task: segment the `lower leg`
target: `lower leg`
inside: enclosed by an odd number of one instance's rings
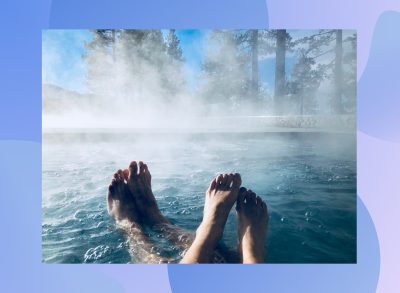
[[[196,232],[195,238],[192,244],[187,251],[182,259],[181,263],[210,263],[218,242],[222,236],[223,231],[229,212],[237,198],[241,180],[239,174],[227,174],[219,176],[212,181],[206,193],[205,200],[204,214],[202,222]]]
[[[268,212],[266,204],[257,196],[253,192],[242,187],[239,192],[236,209],[237,210],[238,226],[238,235],[239,239],[238,250],[243,262],[248,264],[257,263],[263,263],[265,258],[265,243],[268,221]]]
[[[128,241],[129,248],[129,252],[132,258],[135,263],[148,263],[155,264],[168,263],[172,263],[173,259],[161,256],[155,252],[155,244],[151,240],[144,232],[142,226],[136,223],[126,222],[119,222],[118,227],[124,231]]]
[[[143,231],[143,229],[138,220],[138,216],[133,198],[126,186],[121,170],[114,174],[114,178],[109,187],[109,191],[107,195],[107,208],[110,215],[115,218],[118,228],[123,230],[127,238],[129,246],[129,251],[134,262],[147,263],[168,263],[172,260],[158,255],[154,252],[154,246],[150,239]]]
[[[151,187],[151,174],[147,165],[140,161],[139,162],[133,161],[129,164],[129,168],[123,171],[124,177],[127,183],[127,187],[133,196],[137,209],[140,220],[154,231],[162,234],[168,240],[175,245],[179,245],[184,250],[190,246],[194,239],[194,234],[187,231],[173,224],[161,213]]]

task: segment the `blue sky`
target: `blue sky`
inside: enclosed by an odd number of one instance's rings
[[[182,49],[183,55],[185,62],[188,83],[193,87],[197,86],[196,85],[196,76],[200,71],[205,52],[204,48],[206,39],[209,32],[208,30],[177,30],[176,33],[180,41],[180,45]],[[167,34],[167,31],[163,32]]]
[[[85,43],[92,39],[92,34],[87,30],[44,30],[42,36],[42,69],[43,83],[49,83],[57,85],[70,90],[74,90],[82,92],[86,91],[85,82],[85,65],[82,57],[85,53]],[[210,30],[176,30],[186,62],[187,76],[189,84],[194,86],[197,73],[201,70],[201,64],[204,58],[206,41]],[[275,60],[273,56],[260,61],[260,79],[267,87],[272,89],[274,85],[274,72]],[[295,38],[316,32],[314,31],[297,31],[293,30],[289,32]],[[296,58],[288,56],[286,70],[287,74],[289,74]],[[163,30],[164,35],[168,34],[168,30]]]
[[[42,37],[42,75],[43,83],[49,83],[57,85],[70,90],[85,91],[85,65],[81,56],[85,53],[85,42],[92,40],[92,34],[86,30],[43,30]]]
[[[86,30],[44,30],[42,36],[42,61],[43,83],[49,83],[57,85],[67,89],[85,92],[85,65],[82,57],[85,53],[85,42],[89,42],[92,38],[92,34]],[[179,30],[177,33],[186,62],[187,70],[192,73],[188,78],[189,84],[194,84],[195,75],[200,71],[202,62],[204,55],[204,43],[209,31],[205,30]],[[168,34],[168,30],[163,30],[164,35]]]

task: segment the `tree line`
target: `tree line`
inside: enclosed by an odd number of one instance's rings
[[[173,103],[176,99],[176,95],[183,93],[216,110],[224,109],[232,113],[238,113],[247,107],[258,114],[297,115],[319,114],[321,110],[320,105],[323,102],[328,105],[328,111],[337,114],[355,113],[356,87],[356,34],[350,34],[344,39],[342,30],[326,30],[312,31],[294,39],[289,30],[213,30],[209,33],[201,66],[201,71],[198,76],[195,88],[190,87],[184,73],[185,60],[179,39],[175,30],[171,30],[166,34],[159,30],[107,30],[92,30],[93,39],[86,44],[86,53],[84,57],[87,70],[87,84],[90,91],[96,94],[112,95],[116,92],[134,92],[140,89],[152,88],[158,90],[157,94],[167,101]],[[269,58],[275,61],[274,70],[266,73],[274,76],[273,93],[260,78],[261,67],[266,66],[264,60]],[[322,93],[321,85],[328,89]],[[140,95],[134,99],[140,100]]]

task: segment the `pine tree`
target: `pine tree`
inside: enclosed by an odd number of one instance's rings
[[[176,34],[176,33],[175,29],[171,29],[167,37],[167,52],[169,56],[173,59],[177,61],[183,61],[183,57],[182,50],[180,46],[180,41]]]
[[[239,54],[235,37],[234,31],[220,30],[213,30],[209,39],[209,47],[202,65],[202,74],[200,78],[200,90],[203,100],[208,104],[218,108],[223,106],[226,111],[238,106],[241,102],[243,97],[248,93],[249,89],[247,69],[241,59]]]
[[[357,61],[356,57],[357,47],[357,37],[355,33],[354,33],[343,41],[343,43],[348,42],[349,44],[348,49],[344,50],[343,59],[343,78],[342,91],[343,97],[342,101],[343,105],[343,111],[346,113],[354,113],[356,109],[356,95],[357,73],[356,71],[357,67]]]
[[[83,57],[86,63],[87,75],[87,86],[90,92],[96,95],[105,95],[109,94],[109,89],[108,85],[112,83],[113,75],[112,69],[114,64],[115,42],[115,30],[101,29],[103,30],[92,30],[93,38],[90,42],[86,43],[86,52]]]
[[[344,113],[343,112],[342,98],[343,84],[343,72],[342,65],[343,53],[342,34],[342,30],[336,30],[335,34],[336,36],[335,57],[334,80],[334,91],[333,106],[335,113],[340,114]]]
[[[276,51],[275,56],[276,60],[275,67],[275,79],[274,102],[274,107],[275,113],[279,115],[284,114],[283,101],[286,91],[286,75],[285,71],[286,61],[286,51],[292,48],[293,45],[291,41],[291,37],[289,33],[283,29],[279,29],[281,30],[271,31],[269,35],[276,38]]]
[[[289,93],[293,96],[298,108],[297,113],[301,115],[308,114],[315,114],[317,110],[316,92],[320,85],[324,77],[324,73],[325,71],[322,65],[317,65],[314,58],[307,56],[305,49],[300,50],[300,55],[297,62],[293,67],[290,80],[287,84]]]
[[[296,41],[296,45],[307,45],[306,55],[316,60],[322,56],[329,54],[333,55],[330,61],[327,62],[323,67],[324,70],[331,69],[331,75],[326,75],[332,83],[333,87],[333,93],[331,99],[331,109],[333,113],[340,114],[344,113],[345,101],[347,93],[351,96],[355,96],[355,82],[351,83],[350,87],[347,87],[348,81],[355,79],[355,69],[352,70],[353,65],[349,67],[350,72],[345,72],[343,62],[344,55],[343,54],[343,30],[320,30],[319,32]],[[355,54],[353,60],[349,62],[355,63]],[[352,59],[350,55],[345,57]],[[353,93],[350,95],[351,89],[353,89]],[[349,107],[354,109],[354,105]],[[347,41],[351,41],[349,38]],[[346,81],[344,78],[346,75]]]

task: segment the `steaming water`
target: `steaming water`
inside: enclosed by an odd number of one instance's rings
[[[355,135],[302,133],[230,134],[193,134],[149,135],[142,134],[130,135],[120,134],[43,134],[43,206],[42,241],[43,261],[50,263],[127,263],[131,261],[124,236],[106,212],[105,195],[113,173],[119,168],[126,167],[131,160],[140,159],[148,163],[153,179],[153,189],[162,212],[176,224],[194,231],[202,219],[203,195],[211,179],[219,172],[241,172],[243,185],[253,190],[268,203],[270,214],[269,235],[265,245],[268,250],[267,262],[318,262],[356,262],[356,158]],[[158,252],[162,255],[179,258],[179,249],[167,243],[161,235],[151,235]],[[226,246],[234,248],[236,244],[236,225],[234,213],[231,212],[225,230],[223,240]]]

